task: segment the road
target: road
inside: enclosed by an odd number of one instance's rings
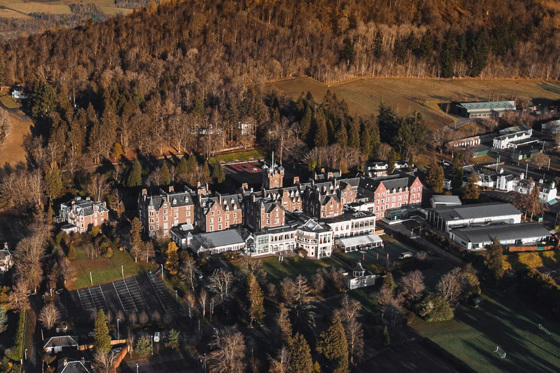
[[[431,254],[444,259],[456,266],[462,266],[465,264],[463,260],[450,253],[446,251],[434,244],[421,237],[417,237],[415,240],[416,244],[420,247],[431,253]],[[382,221],[378,221],[378,226],[384,229],[385,232],[388,233],[397,232],[409,236],[411,232],[410,229],[401,223],[390,225]]]

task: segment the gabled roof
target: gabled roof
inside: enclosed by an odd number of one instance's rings
[[[209,249],[232,245],[235,244],[240,244],[245,242],[242,233],[237,229],[227,229],[229,230],[218,231],[216,232],[204,233],[193,235],[193,246],[197,251],[201,248]]]
[[[435,208],[431,210],[438,212],[437,213],[446,220],[471,219],[490,218],[495,217],[513,215],[521,215],[521,212],[510,203],[493,202],[491,203],[485,203],[459,206]]]
[[[84,361],[64,359],[59,359],[58,362],[57,373],[93,373],[90,362]]]
[[[77,337],[75,336],[71,336],[66,335],[62,336],[54,336],[52,337],[45,343],[44,348],[57,347],[78,347]]]

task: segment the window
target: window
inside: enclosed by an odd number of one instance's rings
[[[218,222],[221,222],[222,220],[222,219],[220,216],[218,219]]]
[[[222,228],[222,224],[219,224],[218,227],[219,230],[223,229]]]
[[[214,221],[213,218],[210,218],[210,224],[213,224]]]

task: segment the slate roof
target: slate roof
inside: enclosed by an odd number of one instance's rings
[[[224,208],[224,206],[228,205],[231,211],[235,205],[236,209],[241,209],[240,196],[237,194],[231,194],[229,195],[221,195],[222,203],[221,207]],[[215,204],[219,203],[219,196],[214,196],[212,197],[203,197],[202,199],[201,206],[203,210],[203,214],[205,215],[209,212],[210,208],[214,206]]]
[[[436,203],[451,203],[461,205],[462,203],[459,197],[454,195],[433,195],[432,198]]]
[[[510,203],[493,202],[491,203],[487,203],[447,207],[437,207],[431,210],[435,211],[443,218],[451,221],[461,219],[469,220],[467,219],[488,218],[509,215],[521,215],[521,212]]]
[[[377,178],[363,177],[360,179],[359,186],[364,189],[374,192],[380,184],[384,184],[385,188],[389,190],[401,188],[403,189],[412,185],[416,179],[416,176],[410,175],[402,174],[393,176],[381,178]]]
[[[94,206],[98,206],[98,211],[101,212],[110,211],[102,204],[104,203],[96,201],[90,200],[84,200],[80,197],[76,197],[68,202],[61,204],[61,208],[70,211],[74,211],[76,216],[88,216],[93,215],[94,211]]]
[[[79,361],[67,361],[66,365],[64,365],[66,359],[59,359],[58,362],[57,373],[93,373],[90,362],[84,361],[85,362]]]
[[[549,232],[543,225],[536,223],[521,223],[519,224],[490,225],[483,227],[478,227],[459,229],[454,230],[453,233],[464,240],[475,244],[492,242],[496,236],[503,241],[515,240],[531,238],[539,238],[551,236]]]
[[[349,221],[367,218],[374,218],[375,216],[376,215],[368,211],[359,211],[357,212],[346,212],[341,215],[335,217],[324,219],[322,221],[327,224],[345,221]]]
[[[63,336],[54,336],[52,337],[45,343],[44,348],[55,347],[76,347],[78,346],[77,337],[75,336],[71,336],[65,335]]]
[[[206,233],[202,233],[193,235],[193,242],[192,246],[198,251],[202,246],[205,249],[209,249],[237,244],[245,243],[242,233],[237,229],[228,229],[228,230]]]
[[[516,109],[514,101],[497,101],[493,102],[469,102],[458,104],[465,108],[468,112],[493,111],[514,110]]]

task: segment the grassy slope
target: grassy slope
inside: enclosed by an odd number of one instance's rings
[[[529,309],[524,301],[514,294],[492,294],[484,297],[486,302],[477,309],[461,305],[456,312],[455,320],[437,323],[427,323],[419,319],[414,320],[413,326],[424,336],[429,338],[479,372],[557,372],[560,365],[560,325],[543,320],[539,315]],[[507,354],[506,359],[501,359],[494,351],[498,344]],[[547,335],[537,327],[540,322],[552,332],[551,336]]]
[[[40,1],[33,1],[25,2],[21,0],[0,0],[0,5],[4,6],[12,12],[8,11],[2,13],[2,17],[8,17],[20,18],[25,17],[24,14],[35,13],[60,14],[72,14],[71,10],[68,4],[81,3],[81,1],[75,0],[68,0],[50,1],[47,3]],[[112,0],[98,0],[94,2],[100,7],[105,14],[128,14],[132,12],[132,9],[114,8]]]
[[[512,80],[501,80],[461,79],[443,80],[439,79],[387,78],[361,79],[329,87],[323,84],[308,78],[299,78],[269,83],[270,86],[276,87],[291,97],[297,97],[302,92],[311,91],[316,101],[321,101],[329,88],[338,98],[343,99],[348,103],[351,112],[363,115],[376,114],[381,101],[395,109],[401,116],[416,110],[423,114],[429,128],[436,128],[453,123],[456,119],[446,115],[436,104],[453,100],[462,101],[487,100],[523,99],[560,99],[560,83],[550,82]]]

